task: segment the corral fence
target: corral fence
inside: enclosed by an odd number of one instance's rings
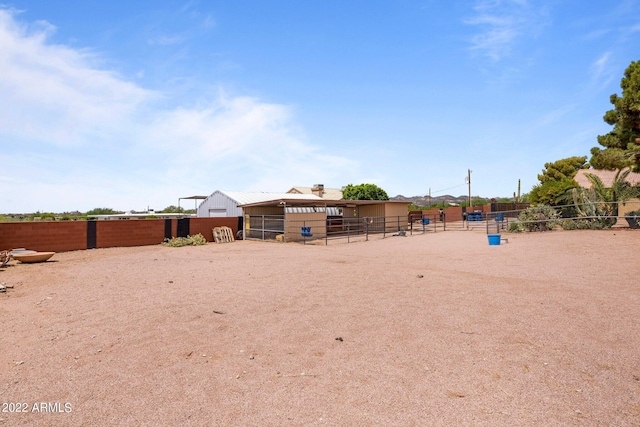
[[[499,233],[503,231],[508,231],[510,223],[522,222],[518,220],[521,212],[525,209],[520,210],[514,210],[498,212],[487,212],[483,213],[482,221],[484,224],[487,234],[494,233]]]
[[[383,238],[394,236],[420,234],[432,232],[443,231],[446,227],[445,223],[438,220],[435,215],[420,215],[408,216],[344,217],[329,217],[325,219],[302,219],[288,220],[282,215],[251,215],[247,217],[244,230],[246,239],[268,240],[285,242],[320,243],[327,245],[331,241],[345,241],[368,240],[372,238]]]
[[[270,240],[282,240],[277,237],[284,235],[285,223],[284,215],[252,215],[246,217],[244,236],[245,239]]]
[[[566,230],[585,229],[601,229],[614,227],[640,229],[640,215],[636,214],[640,209],[640,201],[631,201],[626,203],[604,202],[594,202],[548,207],[532,207],[528,215],[520,215],[527,209],[512,210],[500,212],[483,212],[481,215],[487,234],[518,230],[535,231],[545,231],[552,228],[559,227]]]
[[[326,218],[288,219],[283,215],[251,215],[245,217],[244,238],[257,240],[327,244],[331,241],[344,241],[348,242],[373,238],[384,238],[392,236],[422,234],[453,230],[483,229],[488,234],[519,230],[533,231],[538,230],[542,231],[556,227],[567,229],[595,229],[612,227],[626,227],[630,211],[640,209],[640,202],[636,205],[631,202],[624,205],[618,204],[617,216],[606,212],[617,212],[613,203],[588,203],[580,205],[570,205],[554,207],[549,216],[542,213],[544,208],[538,213],[533,207],[533,213],[524,218],[520,215],[527,210],[528,205],[520,204],[521,209],[498,211],[486,211],[476,210],[462,213],[452,221],[448,220],[448,212],[430,212],[412,211],[406,216],[351,217],[331,216]],[[632,228],[640,226],[640,215],[635,226],[629,224]],[[589,212],[597,212],[593,215],[584,215]]]

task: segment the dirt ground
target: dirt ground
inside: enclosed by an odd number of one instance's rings
[[[435,425],[480,426],[579,425],[640,426],[640,323],[639,232],[619,229],[508,235],[509,243],[491,247],[482,232],[460,231],[324,245],[281,244],[250,241],[179,248],[157,246],[90,250],[56,254],[48,263],[24,264],[14,261],[0,272],[0,282],[13,286],[0,296],[0,426],[100,425],[271,426],[290,425],[321,426],[416,426]]]

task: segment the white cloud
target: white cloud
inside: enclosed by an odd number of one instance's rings
[[[478,0],[474,7],[475,15],[465,20],[466,24],[478,27],[478,31],[471,39],[472,50],[495,61],[499,61],[510,54],[513,48],[519,40],[525,37],[533,37],[544,23],[542,17],[544,13],[543,9],[534,11],[527,0]]]
[[[56,29],[49,24],[41,22],[31,28],[17,23],[9,11],[0,9],[0,94],[0,124],[3,134],[21,141],[34,141],[61,146],[84,144],[88,135],[104,133],[114,123],[125,120],[144,102],[153,98],[154,94],[123,80],[113,73],[96,68],[92,62],[97,62],[96,56],[87,51],[80,51],[57,45],[47,44],[47,38]]]
[[[601,89],[609,85],[615,77],[615,67],[612,63],[612,52],[605,52],[593,62],[590,68],[592,85],[599,89]]]
[[[592,65],[591,70],[592,68],[592,73],[595,79],[599,79],[603,74],[606,70],[609,63],[610,62],[611,52],[606,52],[600,56]]]
[[[246,96],[231,96],[222,90],[196,107],[172,106],[164,94],[143,88],[115,73],[99,68],[100,56],[91,52],[52,44],[47,39],[56,28],[46,23],[30,26],[18,23],[14,12],[0,8],[0,142],[12,148],[3,151],[2,157],[3,209],[13,211],[90,209],[101,205],[123,210],[154,205],[157,209],[175,203],[178,197],[201,193],[208,194],[217,189],[283,191],[295,185],[309,185],[316,182],[340,182],[345,169],[357,169],[357,163],[309,144],[302,130],[296,125],[291,107]]]
[[[579,106],[576,104],[567,104],[561,106],[554,110],[546,112],[539,117],[534,121],[536,127],[547,127],[556,124],[560,122],[577,108]]]
[[[174,153],[172,166],[174,173],[186,173],[203,181],[212,176],[228,186],[233,185],[235,190],[262,190],[283,191],[294,185],[305,185],[323,178],[330,178],[339,174],[342,169],[357,165],[353,161],[323,152],[320,148],[312,146],[305,142],[305,137],[293,122],[291,108],[278,104],[269,104],[250,97],[229,97],[221,92],[209,106],[189,109],[181,108],[159,114],[150,126],[147,149],[152,149],[151,144],[161,147],[163,152]]]

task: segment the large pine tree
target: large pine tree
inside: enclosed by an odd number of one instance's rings
[[[621,96],[614,94],[610,96],[610,101],[614,108],[606,112],[603,118],[605,122],[613,126],[612,131],[605,135],[598,136],[598,143],[605,148],[601,149],[597,147],[592,148],[590,164],[596,169],[607,169],[612,170],[630,166],[636,170],[640,170],[640,61],[633,61],[625,71],[621,83],[622,92]]]

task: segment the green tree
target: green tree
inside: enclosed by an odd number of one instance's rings
[[[549,162],[544,165],[545,169],[538,175],[538,179],[541,184],[551,181],[556,182],[574,178],[578,170],[586,168],[587,156],[574,156],[553,162]]]
[[[533,187],[529,195],[530,202],[535,205],[540,205],[559,206],[565,204],[567,192],[572,189],[578,187],[578,183],[574,180],[565,178],[560,181],[549,181],[543,184],[537,185]]]
[[[121,213],[109,208],[95,208],[91,210],[86,212],[87,217],[88,216],[95,215],[108,215]]]
[[[630,166],[636,171],[640,171],[640,61],[632,61],[628,68],[624,71],[624,76],[621,81],[622,97],[615,94],[611,95],[610,101],[614,108],[606,112],[603,118],[606,123],[614,127],[607,135],[598,136],[598,143],[605,148],[601,149],[597,147],[591,149],[592,156],[590,162],[594,168],[613,170]]]
[[[539,185],[534,186],[528,196],[530,202],[537,205],[543,205],[558,206],[565,203],[567,191],[578,186],[577,182],[573,179],[579,169],[588,168],[586,156],[575,156],[553,162],[545,163],[545,169],[538,175]]]
[[[389,200],[389,197],[385,191],[381,188],[374,184],[368,184],[364,184],[354,185],[350,184],[346,186],[343,190],[343,199],[348,200]]]
[[[173,205],[171,205],[167,207],[160,211],[160,213],[183,213],[185,212],[184,208]]]

